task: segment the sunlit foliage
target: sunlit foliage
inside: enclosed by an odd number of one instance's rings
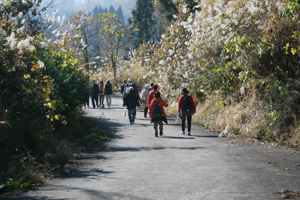
[[[46,16],[46,19],[42,19],[41,12],[47,8],[39,8],[40,0],[35,1],[33,0],[14,0],[0,3],[1,10],[0,14],[0,26],[1,44],[0,49],[1,59],[0,78],[1,76],[0,88],[1,92],[0,99],[0,128],[1,132],[0,137],[0,152],[7,152],[1,155],[0,161],[0,185],[3,177],[9,177],[18,182],[31,181],[40,181],[42,178],[39,173],[43,174],[46,166],[51,172],[55,167],[51,164],[58,164],[54,160],[61,156],[61,163],[69,157],[62,151],[60,155],[56,154],[50,159],[41,160],[39,156],[44,157],[52,146],[54,131],[68,124],[68,122],[78,115],[78,108],[83,102],[83,94],[85,94],[87,81],[84,75],[78,69],[79,61],[73,57],[71,52],[64,49],[66,37],[62,38],[57,34],[48,40],[43,31],[58,23],[60,23],[56,15]],[[53,163],[45,164],[52,159]],[[33,162],[36,157],[37,160]]]

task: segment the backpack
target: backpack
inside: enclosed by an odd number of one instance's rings
[[[127,107],[132,108],[136,107],[135,106],[135,104],[134,99],[130,98],[132,99],[129,99],[127,103]]]
[[[103,93],[103,85],[99,85],[100,94],[101,93]]]
[[[190,96],[186,96],[188,97],[183,97],[182,110],[185,111],[193,111],[193,105],[191,101]]]
[[[159,103],[161,102],[156,102],[154,99],[155,105],[153,109],[153,116],[156,117],[160,117],[164,114],[163,113],[161,109],[160,104]]]
[[[94,93],[98,93],[99,92],[99,88],[97,84],[92,84],[91,88],[91,92]]]

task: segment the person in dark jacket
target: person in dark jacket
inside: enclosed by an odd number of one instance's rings
[[[138,99],[140,104],[142,103],[138,90],[135,83],[132,83],[132,87],[134,88],[134,92]]]
[[[138,99],[134,91],[134,88],[132,87],[130,87],[129,92],[125,97],[124,100],[124,106],[126,106],[128,110],[128,114],[130,126],[131,125],[134,123],[135,119],[136,111],[136,107],[140,107],[140,104]]]
[[[196,105],[192,97],[188,95],[189,91],[185,88],[182,89],[182,95],[184,95],[180,97],[178,105],[178,114],[182,121],[181,125],[182,127],[182,129],[181,134],[185,135],[185,119],[187,118],[188,127],[188,131],[187,133],[190,137],[191,133],[191,124],[192,116],[196,111]],[[184,102],[188,97],[189,99],[190,108],[184,108]]]
[[[91,88],[88,84],[86,87],[86,94],[87,92],[86,101],[84,103],[84,108],[86,108],[86,105],[89,109],[89,103],[90,99],[89,101],[91,94]]]
[[[110,108],[111,104],[111,100],[113,94],[114,96],[115,91],[114,93],[114,88],[112,84],[111,84],[109,80],[108,80],[104,87],[104,91],[103,91],[106,99],[107,107]]]
[[[91,98],[93,107],[94,109],[97,104],[98,107],[98,102],[99,88],[98,84],[96,84],[95,80],[93,80],[91,86]],[[95,104],[96,101],[96,105]]]
[[[126,80],[123,80],[123,82],[121,86],[121,91],[120,89],[121,94],[124,94],[126,82]]]

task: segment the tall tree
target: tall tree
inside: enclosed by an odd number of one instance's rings
[[[124,38],[127,32],[127,30],[125,26],[118,18],[116,14],[106,13],[102,13],[104,14],[100,14],[98,19],[97,19],[95,23],[97,23],[99,27],[98,28],[98,35],[101,41],[101,56],[107,67],[111,67],[113,69],[114,77],[117,77],[117,73],[118,63],[122,61],[122,55],[124,54],[125,48]]]
[[[71,15],[69,20],[68,20],[73,26],[71,31],[71,35],[74,39],[72,40],[73,44],[72,44],[77,50],[78,48],[78,55],[83,55],[79,57],[83,57],[85,65],[86,70],[89,70],[89,65],[90,59],[93,54],[94,49],[95,50],[94,46],[98,43],[94,41],[98,33],[95,31],[93,31],[93,21],[92,17],[88,16],[84,11],[80,11],[72,15]]]
[[[179,10],[178,9],[179,5],[181,4],[185,4],[188,10],[188,12],[192,12],[193,14],[196,10],[200,10],[200,8],[196,7],[195,6],[199,4],[199,1],[197,0],[179,0],[175,1],[171,0],[158,0],[159,8],[160,13],[163,13],[168,20],[170,21],[174,19],[174,15],[178,15]]]
[[[171,0],[158,0],[159,4],[159,10],[161,14],[162,12],[164,16],[165,14],[165,16],[170,22],[173,18],[173,16],[178,14],[178,9],[175,3]]]
[[[136,5],[136,9],[132,9],[132,20],[130,17],[128,21],[136,31],[134,31],[132,37],[133,43],[135,48],[137,48],[144,42],[148,42],[152,41],[152,43],[153,43],[155,39],[156,29],[156,22],[153,15],[154,11],[154,1],[152,0],[146,0],[148,1],[142,0],[137,0]]]
[[[117,13],[116,12],[113,6],[111,5],[109,9],[109,13],[113,14]]]
[[[99,14],[104,12],[104,10],[100,5],[98,6]]]
[[[123,10],[122,12],[122,8],[119,4],[118,10],[117,8],[116,13],[120,21],[121,19],[122,23],[125,23],[124,19]]]

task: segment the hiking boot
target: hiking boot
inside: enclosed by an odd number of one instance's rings
[[[185,135],[185,132],[183,131],[180,132],[182,133],[180,134]]]
[[[186,133],[188,134],[186,135],[191,136],[191,133],[189,132]]]
[[[162,130],[160,133],[160,136],[164,135],[163,134]]]

